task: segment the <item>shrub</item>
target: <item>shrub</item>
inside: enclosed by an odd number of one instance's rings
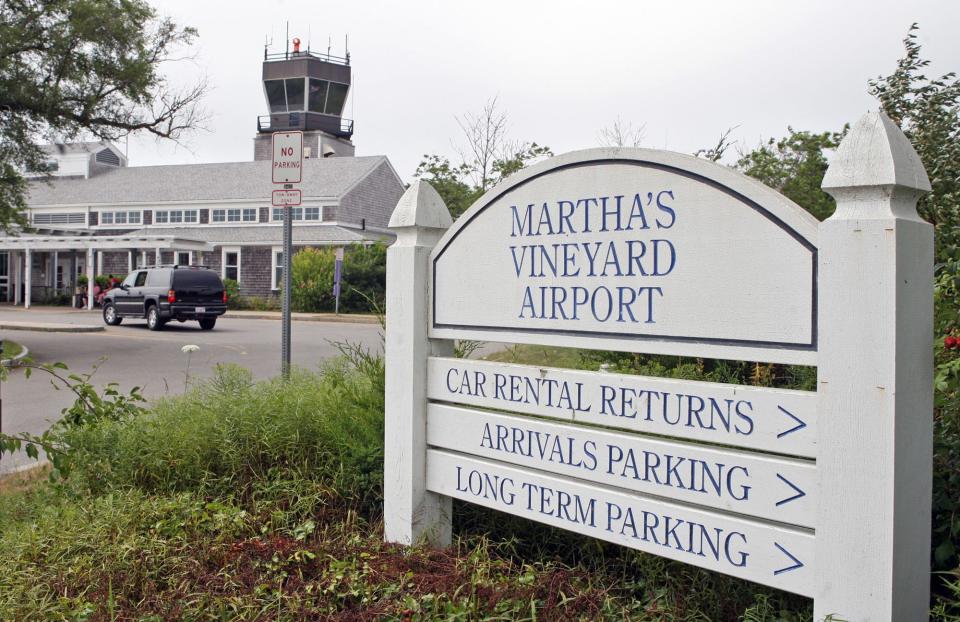
[[[293,309],[297,311],[311,312],[329,311],[333,309],[333,284],[335,257],[335,251],[331,248],[317,248],[307,247],[293,255],[291,276],[292,284],[291,301]]]
[[[382,309],[385,296],[386,266],[386,246],[382,244],[367,245],[352,245],[345,250],[342,279],[340,311],[359,311],[368,312]],[[336,251],[331,248],[315,248],[307,247],[294,254],[291,275],[293,283],[291,298],[293,310],[303,312],[332,312],[336,306],[333,290]]]
[[[264,482],[305,478],[333,485],[345,507],[372,511],[381,496],[383,431],[382,365],[369,367],[362,372],[341,361],[329,364],[320,374],[298,371],[286,382],[280,379],[254,383],[249,372],[234,366],[219,366],[213,378],[183,396],[160,400],[148,415],[69,430],[63,440],[75,450],[74,471],[86,487],[98,494],[114,488],[136,487],[149,492],[203,491],[228,498],[251,497]]]
[[[386,246],[383,242],[370,245],[354,245],[347,249],[344,260],[344,270],[340,309],[346,311],[375,312],[383,309],[385,300],[386,270]]]
[[[228,306],[232,308],[236,308],[236,301],[239,299],[240,285],[235,279],[225,278],[223,280],[224,287],[227,295]]]

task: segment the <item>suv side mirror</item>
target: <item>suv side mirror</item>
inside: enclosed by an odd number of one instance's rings
[[[125,283],[121,283],[119,287],[122,290],[126,291],[130,289],[130,287],[129,285]]]

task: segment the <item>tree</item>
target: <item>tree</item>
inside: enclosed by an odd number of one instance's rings
[[[900,126],[913,145],[925,167],[932,186],[932,192],[921,199],[918,205],[919,214],[937,228],[937,261],[960,260],[957,250],[960,236],[960,82],[953,71],[933,80],[923,75],[930,62],[921,58],[921,47],[917,40],[918,24],[913,24],[904,40],[905,54],[891,75],[870,81],[870,91],[879,101],[885,113]]]
[[[494,162],[500,157],[506,138],[507,120],[506,113],[499,109],[497,97],[492,97],[479,113],[466,113],[456,120],[464,135],[466,145],[459,150],[463,162],[469,163],[470,171],[474,178],[474,185],[483,192],[494,184]]]
[[[429,181],[444,200],[452,216],[456,218],[469,208],[484,192],[504,179],[535,161],[553,155],[552,149],[534,142],[514,141],[507,139],[507,114],[498,108],[497,98],[491,98],[479,113],[466,113],[457,120],[463,132],[463,144],[457,148],[462,160],[460,165],[453,165],[447,157],[425,153],[413,176]]]
[[[741,156],[735,166],[744,173],[777,190],[822,220],[832,214],[835,208],[835,201],[820,188],[828,163],[824,152],[836,148],[848,129],[846,125],[841,132],[826,132],[818,134],[803,131],[799,132],[788,126],[789,135],[778,140],[772,139],[750,152]]]
[[[640,147],[645,135],[645,124],[635,128],[631,122],[624,122],[618,117],[610,126],[602,128],[599,132],[598,136],[598,140],[601,146],[606,147]]]
[[[415,171],[414,176],[428,181],[437,191],[443,199],[453,218],[457,218],[461,214],[482,194],[469,183],[470,167],[464,163],[458,166],[453,166],[447,157],[426,154]]]
[[[205,79],[181,92],[171,87],[161,71],[166,63],[182,59],[175,56],[182,47],[191,44],[197,32],[191,28],[181,28],[168,18],[160,18],[144,0],[5,0],[0,3],[0,228],[10,231],[25,223],[26,185],[22,170],[42,171],[47,157],[38,142],[64,142],[84,136],[111,141],[140,130],[161,138],[177,140],[186,131],[199,126],[204,118],[199,103],[207,89]]]

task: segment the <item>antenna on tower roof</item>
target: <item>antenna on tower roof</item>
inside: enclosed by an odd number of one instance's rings
[[[345,33],[345,58],[348,65],[350,60],[349,43],[349,35]]]

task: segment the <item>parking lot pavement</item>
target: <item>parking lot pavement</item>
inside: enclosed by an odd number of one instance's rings
[[[93,380],[99,385],[117,381],[122,391],[139,385],[148,399],[180,393],[184,390],[187,355],[181,350],[184,345],[193,344],[200,348],[190,356],[190,376],[196,378],[209,377],[217,363],[235,363],[251,370],[257,379],[276,376],[280,369],[280,321],[225,317],[219,320],[214,331],[201,331],[197,322],[169,323],[162,331],[150,332],[143,321],[124,320],[122,325],[94,333],[55,333],[30,331],[0,332],[0,336],[14,340],[28,346],[32,358],[38,362],[65,362],[72,372],[87,372],[100,362]],[[53,390],[44,374],[35,374],[28,380],[21,371],[14,370],[2,385],[3,432],[42,433],[71,401],[68,392]],[[382,350],[381,329],[377,324],[332,323],[316,321],[294,321],[292,336],[292,361],[295,366],[316,369],[324,360],[337,355],[336,342],[358,343],[377,351]],[[103,325],[99,312],[35,309],[29,311],[0,309],[0,321],[49,322],[82,325]],[[29,461],[25,456],[0,457],[0,472],[7,472]]]

